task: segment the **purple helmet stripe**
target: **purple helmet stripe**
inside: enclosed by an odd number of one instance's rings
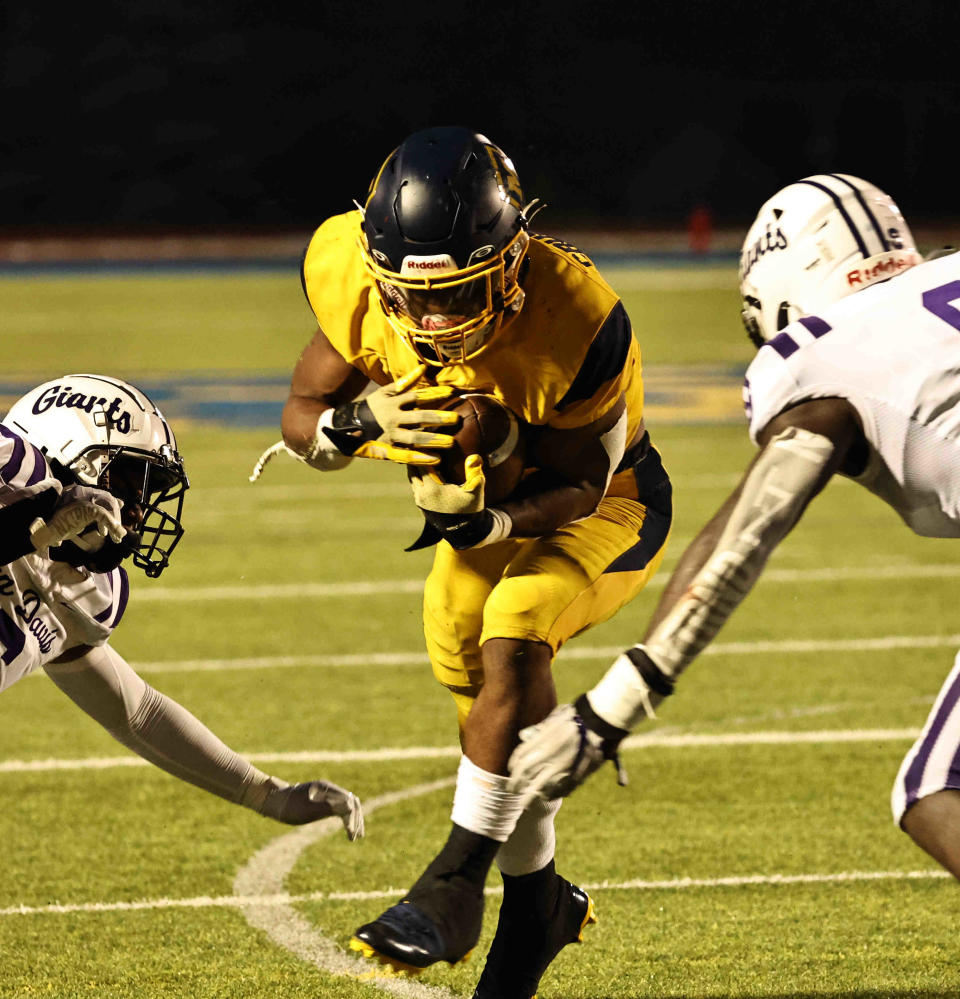
[[[829,176],[848,187],[853,191],[858,202],[870,221],[875,232],[880,240],[883,251],[890,251],[890,246],[875,215],[868,206],[860,190],[853,184],[841,175],[835,174],[829,174]]]
[[[847,224],[864,258],[870,256],[863,238],[861,234],[843,205],[838,195],[824,185],[809,179],[805,179],[798,182],[798,183],[812,186],[828,195],[834,203],[836,207]]]
[[[787,358],[800,348],[797,343],[788,333],[784,332],[779,334],[764,345],[766,347],[771,347],[785,359]]]
[[[958,671],[950,687],[944,690],[941,700],[918,747],[917,752],[904,777],[907,806],[916,801],[926,767],[930,757],[947,721],[960,699],[960,671]]]
[[[820,318],[815,316],[803,316],[798,321],[815,337],[819,337],[830,331],[832,327]]]
[[[10,439],[14,442],[12,455],[9,461],[0,470],[0,478],[9,483],[16,477],[20,470],[25,453],[25,449],[23,439],[0,424],[0,434]]]

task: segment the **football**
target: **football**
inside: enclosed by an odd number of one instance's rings
[[[460,423],[454,435],[454,445],[449,449],[437,452],[442,462],[434,469],[445,481],[462,484],[464,480],[464,462],[467,455],[476,454],[482,456],[485,479],[485,503],[490,505],[500,502],[512,492],[519,482],[525,465],[525,449],[521,422],[513,412],[492,396],[478,393],[470,393],[455,396],[440,408],[453,409],[460,417]]]

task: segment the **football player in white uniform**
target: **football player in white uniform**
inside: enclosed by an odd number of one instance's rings
[[[41,666],[56,685],[121,743],[160,768],[211,793],[288,824],[302,824],[333,815],[340,816],[351,841],[363,834],[363,816],[357,796],[324,780],[291,784],[262,772],[225,745],[188,711],[150,686],[107,643],[122,617],[128,600],[128,578],[120,563],[128,557],[150,577],[160,576],[183,532],[179,518],[188,483],[172,430],[162,414],[144,394],[123,380],[79,373],[41,384],[16,401],[0,424],[0,691]]]
[[[806,506],[835,473],[851,477],[889,504],[917,535],[960,538],[960,254],[941,255],[923,262],[896,204],[877,187],[849,175],[810,176],[782,189],[762,207],[744,242],[740,271],[744,323],[759,350],[746,375],[745,400],[751,437],[760,449],[738,486],[685,552],[668,583],[641,644],[623,653],[594,688],[524,733],[511,759],[512,790],[548,798],[566,795],[613,753],[622,738],[672,692],[677,678],[716,633],[758,578],[771,552],[797,522]],[[960,875],[960,659],[958,655],[919,737],[903,760],[890,800],[895,821],[954,876]]]

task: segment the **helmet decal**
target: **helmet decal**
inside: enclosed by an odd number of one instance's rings
[[[523,303],[520,266],[529,242],[522,189],[510,158],[485,137],[464,127],[427,128],[411,135],[393,151],[376,176],[363,209],[358,245],[367,271],[373,278],[383,311],[391,327],[421,361],[436,366],[463,362],[484,348]]]
[[[779,190],[761,208],[743,243],[739,273],[743,322],[751,339],[759,346],[773,338],[785,326],[803,316],[813,314],[846,296],[889,278],[921,262],[909,229],[895,202],[878,187],[851,175],[831,173],[806,177]]]

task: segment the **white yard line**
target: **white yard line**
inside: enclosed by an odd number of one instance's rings
[[[333,668],[427,666],[426,652],[409,651],[392,653],[355,653],[142,661],[132,663],[141,672],[215,672],[230,670],[261,670],[298,667]],[[942,635],[897,635],[847,639],[755,641],[749,642],[718,642],[706,648],[701,655],[812,654],[828,652],[846,652],[853,653],[918,648],[960,648],[960,634]],[[559,661],[616,658],[623,650],[623,646],[571,646],[561,651]]]
[[[284,906],[297,903],[384,900],[402,897],[406,888],[391,887],[384,889],[365,891],[318,891],[302,894],[279,893],[245,896],[240,895],[145,899],[127,902],[56,903],[40,906],[17,905],[0,908],[0,917],[136,911],[173,909],[240,908],[254,903],[259,906]],[[948,872],[941,870],[917,870],[913,871],[859,871],[789,875],[777,874],[655,880],[638,879],[619,882],[605,881],[580,885],[587,891],[668,891],[701,888],[866,882],[889,880],[936,880],[950,878]],[[500,896],[503,888],[495,886],[486,889],[487,896]]]
[[[366,483],[348,480],[336,481],[314,477],[312,481],[301,484],[275,484],[260,482],[253,485],[246,482],[229,485],[197,487],[202,499],[217,498],[234,504],[248,498],[255,509],[263,504],[290,501],[402,498],[410,499],[410,487],[403,479],[393,482],[380,482]],[[680,476],[679,480],[684,490],[706,490],[730,488],[740,481],[740,473],[707,472]],[[740,388],[740,380],[731,377],[730,382]],[[218,515],[223,516],[222,508]]]
[[[399,580],[324,582],[305,582],[258,585],[254,584],[223,586],[159,587],[140,586],[133,596],[137,603],[162,602],[194,603],[203,601],[323,598],[420,593],[423,588],[423,579],[397,579]],[[884,564],[873,566],[851,566],[810,569],[770,569],[763,574],[761,583],[816,583],[846,581],[903,581],[927,579],[956,578],[960,575],[960,564],[894,566]],[[648,589],[661,588],[667,580],[661,575],[648,583]]]
[[[623,742],[623,749],[632,750],[652,748],[669,749],[721,746],[809,744],[913,741],[921,730],[913,728],[880,729],[793,731],[763,731],[732,733],[654,733],[631,736]],[[394,762],[416,759],[460,758],[460,748],[455,745],[439,746],[385,747],[373,749],[243,753],[247,758],[261,762],[304,763],[349,763]],[[0,773],[13,773],[103,769],[149,766],[146,760],[130,755],[121,757],[0,761]]]

